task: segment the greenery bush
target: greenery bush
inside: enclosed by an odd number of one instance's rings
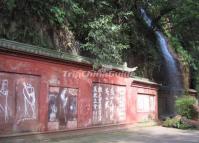
[[[163,126],[168,127],[177,127],[180,122],[181,121],[175,118],[168,118],[163,122]]]
[[[121,54],[123,49],[125,49],[129,48],[127,37],[123,30],[124,30],[124,26],[116,24],[115,25],[112,21],[113,19],[113,15],[108,15],[110,16],[102,16],[101,18],[94,20],[96,21],[91,22],[87,25],[85,25],[85,27],[90,29],[87,39],[89,41],[81,47],[88,51],[90,51],[92,55],[93,55],[97,58],[96,63],[97,61],[96,65],[99,63],[108,63],[106,64],[115,63],[120,64],[122,63],[122,59]]]
[[[195,105],[197,101],[194,97],[188,96],[183,96],[185,97],[178,98],[176,101],[176,109],[178,114],[187,118],[188,119],[193,119],[198,116],[198,114],[193,107],[194,103]]]
[[[181,121],[181,118],[175,118],[177,117],[173,118],[168,118],[163,122],[163,126],[166,127],[171,127],[181,129],[185,129],[192,128],[192,126],[185,124]]]

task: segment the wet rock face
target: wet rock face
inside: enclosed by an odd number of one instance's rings
[[[20,42],[22,42],[48,48],[53,49],[55,49],[59,51],[64,52],[71,54],[78,55],[79,53],[79,44],[75,39],[75,37],[71,31],[69,30],[67,21],[65,25],[58,27],[52,26],[48,24],[41,21],[39,21],[33,17],[32,19],[28,19],[24,22],[22,18],[16,19],[17,18],[12,19],[6,18],[0,15],[0,37],[3,38]],[[10,21],[9,22],[9,23],[6,22]]]
[[[57,29],[53,31],[53,42],[56,49],[60,51],[66,52],[71,54],[78,55],[79,53],[79,44],[75,39],[75,38],[73,34],[68,28],[67,26],[63,26],[59,29]]]

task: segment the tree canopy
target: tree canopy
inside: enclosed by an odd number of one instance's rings
[[[188,64],[191,70],[193,85],[195,86],[199,86],[199,46],[199,35],[198,31],[199,21],[199,1],[191,0],[106,0],[88,0],[84,1],[80,0],[0,0],[0,37],[4,38],[28,43],[67,52],[72,52],[75,48],[79,54],[95,58],[97,63],[113,63],[122,64],[123,62],[127,62],[129,66],[139,66],[137,73],[138,74],[146,77],[153,78],[154,72],[158,72],[161,62],[160,57],[154,36],[145,26],[143,22],[139,17],[138,9],[141,7],[145,8],[153,20],[154,23],[167,37],[173,50],[177,53],[183,63]]]

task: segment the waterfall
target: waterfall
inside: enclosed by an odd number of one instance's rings
[[[180,73],[177,67],[176,62],[172,55],[169,51],[168,46],[168,44],[165,37],[164,36],[160,31],[155,31],[155,33],[158,43],[159,46],[162,54],[165,61],[165,66],[167,70],[168,82],[168,86],[174,90],[176,90],[174,89],[180,90],[182,89],[181,78]]]
[[[166,95],[166,98],[164,97],[164,102],[167,102],[166,105],[167,105],[166,110],[167,114],[175,114],[175,100],[177,97],[182,95],[183,87],[181,73],[178,68],[176,61],[174,57],[169,50],[169,46],[166,38],[160,30],[156,29],[154,29],[153,23],[151,19],[146,13],[146,12],[142,7],[140,10],[141,16],[147,26],[150,30],[153,30],[156,37],[157,43],[159,47],[164,60],[164,64],[166,71],[165,70],[165,75],[167,79],[167,85],[169,92],[167,93],[170,93]],[[166,99],[166,101],[165,100]]]

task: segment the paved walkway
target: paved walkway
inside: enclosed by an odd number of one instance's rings
[[[74,137],[63,137],[58,139],[54,139],[42,138],[38,141],[39,137],[38,136],[37,140],[33,139],[26,139],[20,138],[13,141],[9,140],[0,141],[0,143],[12,143],[10,142],[17,143],[199,143],[199,130],[181,130],[156,126],[157,127],[136,128],[134,128],[126,130],[117,131],[106,133],[95,133],[87,135],[81,135]]]

